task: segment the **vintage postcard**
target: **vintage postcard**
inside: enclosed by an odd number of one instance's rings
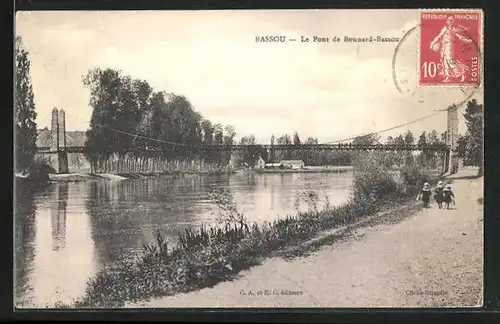
[[[17,12],[15,24],[15,238],[14,299],[16,308],[90,308],[267,307],[271,308],[310,307],[480,307],[483,303],[483,11],[476,9],[421,9],[407,10],[240,10],[194,11],[57,11]]]

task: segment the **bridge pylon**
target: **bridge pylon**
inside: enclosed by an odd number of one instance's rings
[[[68,158],[66,150],[66,137],[65,118],[65,114],[64,109],[58,110],[55,106],[52,111],[51,130],[51,151],[54,152],[51,158],[51,163],[56,172],[60,174],[69,173],[69,167]]]
[[[447,172],[451,173],[449,174],[454,174],[458,172],[459,162],[459,158],[457,153],[458,143],[458,107],[454,105],[448,109],[447,116],[447,144],[451,148],[447,155],[446,173]]]

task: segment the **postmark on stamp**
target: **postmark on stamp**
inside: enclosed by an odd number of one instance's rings
[[[464,11],[432,10],[432,11],[420,11],[419,83],[420,86],[477,86],[480,82],[481,57],[480,53],[481,31],[482,20],[481,11],[474,10]]]

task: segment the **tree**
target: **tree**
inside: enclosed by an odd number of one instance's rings
[[[467,103],[466,110],[463,115],[466,121],[467,129],[467,137],[466,154],[472,165],[479,166],[478,176],[483,176],[483,126],[483,105],[477,103],[476,98]]]
[[[93,110],[85,148],[86,155],[94,164],[94,169],[108,160],[111,155],[116,154],[121,158],[128,157],[145,165],[151,157],[177,161],[183,160],[188,163],[204,161],[219,165],[229,162],[231,156],[230,152],[211,150],[199,150],[201,144],[208,145],[233,144],[235,133],[233,127],[227,125],[225,134],[222,125],[214,124],[200,115],[186,97],[163,91],[155,91],[146,80],[133,79],[117,70],[93,68],[83,78],[83,83],[90,91],[90,98],[89,103]]]
[[[92,163],[99,164],[99,167],[115,152],[127,147],[126,141],[133,140],[130,138],[125,139],[123,135],[114,130],[127,131],[129,124],[120,126],[120,121],[117,122],[119,115],[124,115],[121,111],[123,100],[120,99],[120,94],[123,86],[120,72],[110,69],[102,70],[98,68],[94,68],[87,73],[83,78],[84,85],[90,89],[90,97],[89,104],[93,109],[90,124],[90,128],[87,132],[86,149],[86,155]],[[122,130],[123,126],[128,127]]]
[[[405,134],[404,136],[404,140],[405,146],[413,145],[415,141],[415,140],[414,136],[412,132],[408,130]],[[405,151],[405,164],[406,166],[410,166],[412,164],[413,160],[412,152],[411,151],[407,151],[406,153]]]
[[[224,133],[223,144],[226,145],[233,145],[234,143],[234,139],[236,135],[236,133],[233,126],[230,125],[226,125],[224,129]],[[221,152],[222,156],[222,159],[221,163],[225,165],[228,164],[231,158],[231,151],[226,151],[228,152]]]
[[[157,155],[167,156],[171,150],[171,146],[167,145],[163,145],[160,141],[164,142],[169,141],[170,135],[170,129],[173,122],[169,113],[166,98],[168,95],[164,92],[153,92],[150,100],[151,110],[153,111],[152,128],[153,137],[159,141],[154,144],[156,148],[160,149]]]
[[[213,144],[214,136],[214,128],[211,122],[210,121],[205,119],[201,122],[202,136],[202,143],[205,145],[211,145]],[[211,151],[207,151],[203,152],[203,158],[204,158],[210,161],[212,161],[217,158],[216,157],[217,152]]]
[[[304,155],[304,163],[307,165],[319,165],[320,163],[320,156],[321,152],[319,152],[316,150],[307,150]],[[317,138],[309,137],[305,140],[304,144],[309,145],[316,145],[319,143]]]
[[[470,165],[469,157],[467,155],[467,147],[468,137],[460,134],[457,140],[457,156],[463,160],[463,164],[466,166]]]
[[[372,145],[378,143],[380,138],[377,134],[369,134],[360,136],[354,138],[353,143],[355,145]]]
[[[372,145],[378,143],[380,138],[378,134],[369,134],[360,136],[354,138],[352,144],[355,145]],[[364,160],[363,156],[367,154],[371,154],[372,152],[366,152],[352,151],[351,154],[351,158],[353,162],[355,165],[359,165]],[[378,155],[375,153],[380,153],[378,152],[373,152],[373,155]]]
[[[301,141],[298,132],[294,132],[293,139],[293,145],[301,145]],[[295,159],[302,159],[302,155],[300,150],[294,149],[292,152],[292,158]]]
[[[203,144],[208,145],[212,145],[213,139],[214,129],[211,122],[210,121],[205,119],[206,120],[203,120],[201,124],[203,140]]]
[[[240,151],[241,160],[244,164],[245,162],[247,166],[252,167],[254,166],[261,153],[261,148],[258,146],[256,144],[254,135],[249,135],[251,136],[246,136],[242,137],[240,141],[240,145],[248,145],[249,147],[244,150]]]
[[[426,133],[424,130],[419,137],[417,143],[418,146],[423,148],[422,149],[418,157],[419,161],[419,163],[422,167],[426,167],[427,165],[428,157],[429,153],[427,149],[426,150],[427,144],[428,146]]]
[[[224,143],[224,139],[223,128],[221,124],[215,124],[213,128],[214,132],[213,137],[213,143],[216,145],[220,145]],[[215,151],[214,154],[213,159],[217,164],[221,164],[222,161],[221,156],[221,152],[219,151]]]
[[[271,142],[270,157],[269,159],[271,163],[274,163],[275,159],[275,148],[274,150],[275,137],[273,133],[271,137]]]
[[[405,140],[403,136],[403,135],[400,134],[394,138],[394,144],[399,147],[403,147],[405,144]],[[404,156],[398,152],[395,157],[395,163],[397,166],[401,166],[404,162]]]
[[[301,143],[300,136],[299,138],[298,132],[295,132],[293,136],[293,145],[300,145]]]
[[[287,160],[291,158],[292,150],[293,149],[287,148],[282,148],[277,152],[276,156],[277,156],[276,160]],[[276,140],[276,141],[278,145],[291,145],[292,141],[289,135],[285,134],[281,136]]]
[[[437,132],[433,130],[427,134],[427,138],[426,139],[427,145],[432,146],[436,146],[444,143],[440,140],[440,139]],[[435,151],[431,150],[427,150],[426,155],[427,162],[428,162],[431,168],[436,169],[439,156],[438,155],[439,153]]]
[[[15,57],[15,124],[15,167],[17,172],[24,172],[31,166],[37,149],[36,145],[37,131],[35,120],[37,115],[35,111],[35,105],[30,73],[30,62],[28,58],[28,54],[23,45],[21,37],[17,36],[15,43],[16,48]]]
[[[396,151],[390,151],[386,152],[386,158],[385,162],[388,168],[389,167],[396,167],[400,166],[400,153]],[[385,142],[389,145],[396,145],[396,138],[392,137],[393,136],[388,136]]]

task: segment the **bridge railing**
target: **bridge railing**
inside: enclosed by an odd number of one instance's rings
[[[178,150],[225,151],[236,151],[249,150],[272,149],[277,151],[282,150],[327,150],[350,151],[424,151],[445,152],[450,150],[450,146],[445,144],[423,145],[414,144],[408,145],[386,144],[312,144],[288,145],[284,144],[272,145],[267,144],[263,145],[256,144],[254,145],[238,145],[240,144],[228,145],[224,144],[218,145],[193,145],[187,146],[173,145],[169,145],[174,151]],[[68,153],[83,153],[86,149],[82,146],[71,146],[64,148],[60,148],[60,151],[64,151]],[[49,147],[38,147],[38,152],[45,153],[56,153]],[[142,150],[153,152],[162,150],[162,147],[146,147]]]

